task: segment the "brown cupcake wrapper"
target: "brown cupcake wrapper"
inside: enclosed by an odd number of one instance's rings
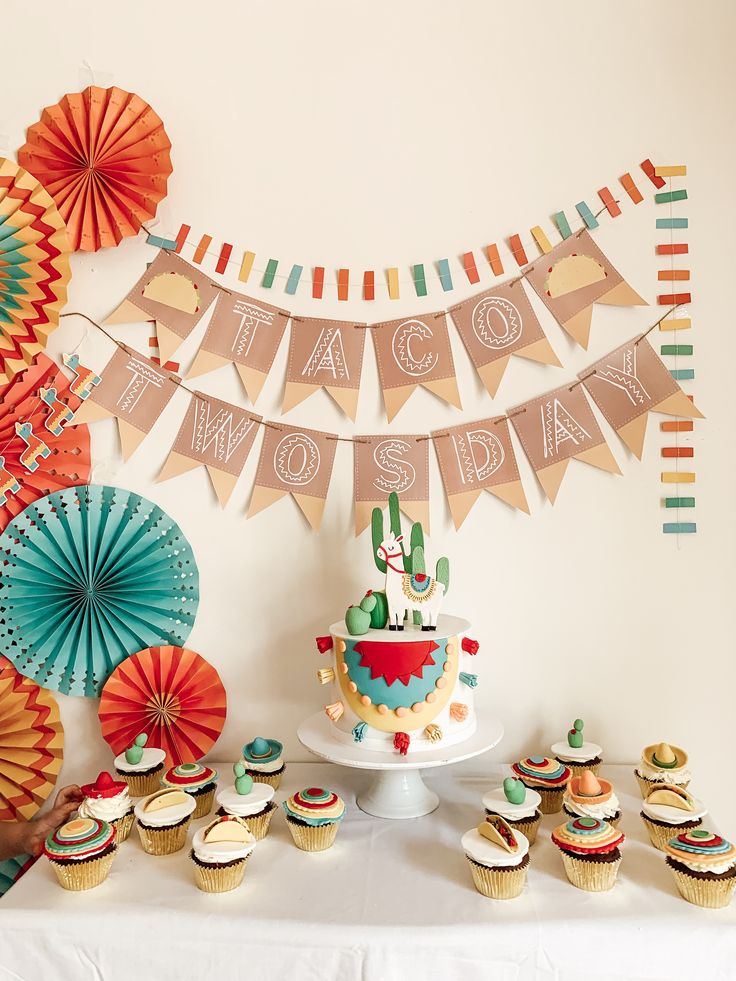
[[[60,885],[65,889],[71,891],[81,891],[93,888],[101,884],[107,876],[112,865],[117,850],[114,846],[111,850],[98,858],[94,858],[81,862],[68,861],[60,863],[50,858],[50,863],[54,870]]]
[[[184,847],[192,818],[191,816],[173,826],[157,828],[149,827],[141,825],[140,820],[136,822],[142,846],[146,853],[158,856],[172,854]]]
[[[271,786],[275,789],[279,789],[285,769],[285,764],[281,770],[273,773],[264,773],[257,771],[245,770],[252,778],[254,782],[263,783]]]
[[[495,868],[484,866],[476,862],[466,855],[467,860],[470,867],[474,885],[477,891],[487,898],[502,900],[517,898],[522,893],[525,884],[528,865],[528,855],[526,856],[527,862],[522,862],[519,866]]]
[[[618,828],[622,815],[619,809],[612,818],[605,818],[605,821],[614,828]],[[577,814],[572,811],[565,805],[563,805],[563,813],[572,819],[582,816]]]
[[[151,795],[161,789],[161,778],[164,768],[163,762],[155,769],[147,773],[123,773],[116,769],[116,772],[119,776],[127,785],[131,796],[136,797],[143,797]]]
[[[640,776],[635,770],[635,776],[643,799],[646,799],[652,788],[655,784],[663,782],[658,780],[650,779]],[[686,782],[674,784],[674,786],[680,787],[682,789],[687,789],[690,781],[684,781]]]
[[[736,877],[711,878],[707,879],[697,878],[690,875],[679,867],[675,868],[668,860],[668,865],[674,877],[677,888],[680,894],[686,901],[703,908],[724,908],[730,904],[736,885]]]
[[[249,855],[242,859],[222,866],[204,864],[194,861],[195,883],[201,891],[209,893],[220,893],[230,891],[240,886],[244,878]]]
[[[339,821],[317,826],[312,826],[299,822],[294,821],[287,817],[287,823],[293,839],[296,846],[302,850],[312,852],[326,850],[333,845],[339,829]]]
[[[614,887],[621,859],[612,862],[600,863],[590,862],[581,857],[577,858],[567,853],[562,851],[563,864],[569,881],[575,886],[585,891],[598,892],[607,891]]]
[[[671,825],[663,826],[662,823],[650,820],[643,812],[640,812],[640,816],[648,833],[651,844],[660,851],[665,851],[665,847],[670,840],[682,832],[686,823],[689,828],[696,827],[702,825],[702,819],[686,822],[682,825]]]
[[[110,822],[115,829],[116,833],[115,838],[115,843],[119,844],[125,841],[129,836],[133,826],[135,818],[134,811],[132,810],[120,819]]]

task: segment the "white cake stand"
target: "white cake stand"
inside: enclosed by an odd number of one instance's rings
[[[297,732],[300,742],[312,753],[331,762],[350,767],[374,771],[374,777],[368,788],[357,797],[357,804],[365,812],[378,817],[390,819],[403,819],[419,817],[434,811],[439,804],[439,797],[424,784],[420,771],[463,761],[482,754],[497,745],[503,737],[504,729],[500,721],[479,719],[475,733],[463,742],[440,749],[410,753],[407,757],[367,751],[357,752],[352,746],[336,741],[332,731],[332,724],[323,712],[317,712],[302,723]]]

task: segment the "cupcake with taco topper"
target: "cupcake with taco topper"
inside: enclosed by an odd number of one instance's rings
[[[699,827],[673,837],[663,849],[667,854],[666,864],[672,872],[679,892],[684,899],[697,906],[708,908],[723,908],[730,904],[736,885],[736,846],[713,832]]]
[[[107,822],[94,818],[80,817],[64,824],[45,840],[43,851],[51,865],[61,886],[69,891],[80,891],[93,888],[101,884],[108,875],[116,853],[115,828]]]
[[[691,778],[691,774],[688,768],[688,755],[683,749],[672,744],[662,742],[643,749],[641,761],[634,771],[643,798],[646,799],[654,784],[664,783],[678,786],[686,790]]]
[[[568,767],[573,775],[580,775],[585,770],[590,770],[597,774],[602,761],[602,747],[585,739],[583,734],[584,724],[583,719],[576,719],[572,727],[568,732],[565,740],[554,743],[551,747],[551,751],[559,762]]]
[[[559,812],[562,807],[562,801],[566,785],[570,777],[570,769],[565,765],[560,763],[556,760],[541,756],[532,756],[513,764],[511,768],[514,775],[520,779],[527,788],[537,791],[541,797],[539,808],[543,814],[550,814]]]
[[[488,898],[503,900],[518,897],[523,890],[529,863],[529,842],[523,834],[515,829],[499,815],[490,814],[475,828],[469,830],[462,837],[461,842],[476,890]]]
[[[84,785],[80,788],[84,798],[78,809],[78,817],[83,818],[92,818],[107,822],[115,828],[117,845],[128,839],[134,820],[134,806],[130,796],[128,784],[123,781],[115,781],[108,772],[102,771],[94,783]]]
[[[194,865],[196,887],[205,892],[220,893],[233,890],[241,884],[245,874],[247,861],[256,845],[256,839],[249,829],[245,821],[234,815],[219,816],[205,827],[198,830],[193,837],[190,857]]]
[[[160,786],[160,778],[163,771],[166,755],[162,749],[146,746],[148,738],[147,733],[140,733],[131,745],[115,758],[114,763],[117,775],[127,783],[131,795],[135,797],[145,796],[155,792]]]
[[[195,797],[181,790],[163,789],[136,804],[134,811],[136,819],[136,824],[144,851],[153,855],[165,855],[174,853],[184,847],[188,831],[196,805]]]
[[[283,745],[276,740],[258,736],[243,747],[243,764],[247,773],[254,781],[271,785],[275,790],[279,788],[286,767],[282,759]]]
[[[563,797],[563,811],[570,817],[593,817],[607,822],[616,829],[621,818],[620,804],[610,781],[598,776],[591,770],[584,770],[582,774],[571,777]]]
[[[243,819],[256,840],[261,840],[266,835],[276,807],[273,801],[275,790],[270,784],[256,783],[247,773],[242,763],[238,762],[233,765],[234,783],[218,791],[216,798],[218,805],[217,816],[234,816]]]
[[[599,892],[610,890],[614,886],[621,861],[619,846],[624,840],[624,835],[605,821],[590,817],[575,817],[555,828],[551,836],[553,843],[560,848],[568,880],[576,887],[586,891]]]
[[[286,815],[287,824],[296,846],[305,851],[322,851],[331,847],[335,840],[340,824],[344,817],[345,809],[344,801],[335,793],[323,788],[312,787],[301,791],[288,798],[282,805]]]
[[[196,805],[193,815],[194,820],[207,816],[212,809],[215,794],[218,772],[200,763],[184,763],[173,767],[166,771],[161,782],[164,787],[181,790],[192,796]]]
[[[653,785],[642,805],[641,817],[653,846],[662,851],[666,851],[666,846],[671,839],[679,834],[688,832],[702,825],[702,818],[708,814],[706,806],[681,787],[664,783]]]
[[[513,830],[521,832],[525,837],[530,845],[535,842],[542,814],[538,809],[542,797],[537,791],[527,788],[520,779],[513,777],[505,777],[502,786],[494,788],[482,797],[487,816],[497,816],[503,818]]]

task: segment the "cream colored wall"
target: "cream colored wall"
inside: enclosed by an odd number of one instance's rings
[[[732,120],[734,7],[723,2],[704,8],[687,2],[526,4],[470,2],[268,3],[69,3],[62,19],[55,4],[5,0],[4,16],[24,40],[5,47],[0,123],[14,149],[41,107],[82,86],[85,60],[101,79],[142,94],[161,113],[173,144],[174,175],[157,231],[174,233],[181,223],[256,251],[258,268],[274,255],[285,273],[293,264],[351,267],[354,281],[367,268],[401,267],[457,255],[541,222],[551,235],[548,215],[583,198],[593,204],[597,188],[632,169],[643,159],[687,164],[697,400],[709,417],[694,433],[698,535],[678,540],[661,534],[659,432],[652,421],[644,461],[638,464],[612,439],[623,479],[573,463],[554,509],[544,503],[525,459],[521,464],[533,515],[514,514],[487,495],[455,534],[433,458],[431,552],[453,559],[449,610],[471,618],[480,641],[481,710],[502,716],[508,734],[491,758],[501,760],[544,749],[580,714],[610,761],[632,761],[644,743],[667,738],[688,748],[696,775],[694,787],[722,816],[725,831],[736,793],[720,780],[733,750],[734,646],[733,564],[734,534],[732,259],[734,144]],[[367,536],[352,537],[352,460],[349,446],[340,444],[322,532],[312,534],[289,499],[249,521],[244,516],[257,460],[254,453],[226,511],[219,510],[203,470],[160,485],[154,483],[186,405],[178,395],[132,461],[122,464],[112,422],[93,427],[95,476],[149,495],[176,518],[193,544],[201,572],[201,603],[189,644],[217,666],[229,693],[229,718],[214,755],[233,758],[245,738],[258,733],[282,738],[290,759],[306,758],[294,735],[297,724],[321,704],[313,640],[366,586],[378,584]],[[386,426],[372,353],[368,350],[356,426],[321,393],[289,413],[288,420],[343,433],[419,431],[488,415],[559,384],[657,318],[655,308],[595,310],[590,352],[574,349],[544,310],[541,314],[564,370],[513,362],[494,402],[482,391],[456,333],[451,336],[465,408],[460,414],[422,391]],[[111,251],[76,258],[69,307],[101,317],[111,310],[154,255],[141,238]],[[596,238],[636,288],[651,300],[656,292],[654,205],[623,202],[624,217],[604,221]],[[312,302],[304,282],[291,306],[302,313],[379,319],[435,309],[472,293],[455,265],[456,292],[445,298],[433,273],[427,299],[415,299],[405,284],[400,302]],[[67,732],[65,778],[89,778],[107,756],[96,725],[96,701],[60,697]],[[244,398],[232,370],[227,368],[200,379],[202,390],[235,402]],[[286,354],[283,345],[257,409],[278,416]],[[68,321],[52,340],[56,353],[77,343],[82,325]],[[102,366],[111,349],[97,336],[82,347],[85,360]],[[144,349],[146,328],[130,326],[117,335]],[[200,329],[181,352],[187,363],[202,335]],[[286,305],[282,279],[272,296]],[[493,282],[483,266],[481,287]],[[273,297],[250,284],[254,296]]]

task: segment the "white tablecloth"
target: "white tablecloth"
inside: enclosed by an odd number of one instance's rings
[[[289,764],[277,801],[299,788],[324,784],[344,796],[348,809],[334,848],[324,853],[303,853],[293,846],[280,808],[267,838],[256,846],[240,890],[213,896],[196,890],[187,849],[166,858],[149,857],[142,851],[135,830],[120,850],[106,883],[84,894],[61,890],[43,857],[0,902],[0,980],[5,981],[167,981],[171,979],[252,979],[256,981],[523,981],[603,981],[645,979],[661,981],[713,981],[736,978],[736,905],[726,910],[700,910],[679,898],[662,853],[650,846],[639,817],[640,801],[630,768],[611,766],[602,771],[613,781],[623,806],[624,856],[616,886],[609,894],[585,894],[567,883],[559,853],[548,838],[559,816],[545,816],[531,856],[527,887],[521,898],[505,902],[489,901],[475,892],[460,844],[461,834],[482,818],[481,795],[504,775],[500,766],[484,764],[482,759],[425,773],[426,782],[440,794],[441,806],[431,815],[411,821],[387,821],[366,816],[355,806],[355,792],[370,775],[322,763]]]

